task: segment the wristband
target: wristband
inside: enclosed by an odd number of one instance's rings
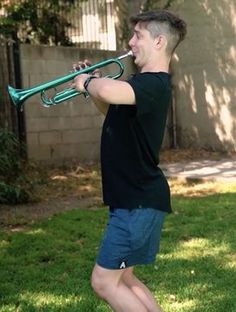
[[[99,78],[96,76],[91,76],[93,75],[89,76],[85,81],[84,84],[84,88],[88,94],[88,88],[87,90],[89,83],[90,83],[92,79]]]

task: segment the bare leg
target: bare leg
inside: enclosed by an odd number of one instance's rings
[[[103,268],[96,264],[93,270],[91,283],[93,288],[97,295],[103,299],[117,312],[147,312],[149,311],[143,303],[139,298],[123,281],[122,276],[127,269],[121,270],[108,270]],[[154,311],[160,311],[159,309]]]
[[[162,312],[161,308],[157,303],[155,299],[152,294],[146,286],[137,278],[135,276],[133,273],[133,267],[129,267],[131,268],[127,268],[122,276],[122,279],[126,285],[130,288],[133,293],[137,296],[147,309],[148,312]]]

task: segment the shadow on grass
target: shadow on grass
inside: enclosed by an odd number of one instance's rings
[[[20,232],[9,232],[5,231],[0,234],[0,312],[21,311],[27,312],[32,311],[105,312],[110,311],[106,305],[94,296],[90,287],[90,275],[94,263],[103,229],[106,222],[106,209],[94,211],[82,211],[78,209],[54,217],[29,226]],[[236,297],[235,293],[236,273],[235,265],[236,245],[235,212],[236,193],[229,193],[199,198],[188,198],[178,197],[173,199],[174,213],[167,218],[163,231],[161,246],[161,252],[154,265],[138,268],[137,272],[140,277],[157,295],[165,311],[207,312],[236,312]]]

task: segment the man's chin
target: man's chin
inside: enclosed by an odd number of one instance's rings
[[[134,62],[137,66],[138,64],[138,60],[136,56],[134,56]]]

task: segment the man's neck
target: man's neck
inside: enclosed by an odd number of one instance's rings
[[[157,62],[150,62],[141,68],[140,71],[141,73],[146,72],[169,72],[169,69],[170,59],[164,58],[158,60],[158,64]]]

